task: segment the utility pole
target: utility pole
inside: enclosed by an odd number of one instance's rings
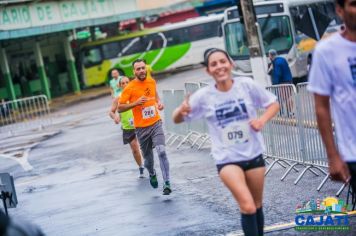
[[[242,19],[240,18],[241,23],[244,25],[246,33],[248,43],[249,47],[251,67],[253,78],[261,85],[265,87],[270,86],[271,82],[267,73],[267,62],[264,51],[262,38],[256,16],[253,4],[253,0],[237,0],[237,4],[238,12],[242,15]]]

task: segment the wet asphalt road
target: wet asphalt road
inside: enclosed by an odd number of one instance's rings
[[[14,176],[19,203],[17,208],[10,210],[10,214],[14,219],[21,217],[39,225],[47,235],[63,235],[67,236],[90,235],[233,235],[241,233],[239,210],[231,195],[218,178],[215,166],[208,149],[200,151],[184,146],[178,150],[173,146],[167,148],[171,169],[171,178],[173,193],[169,196],[163,196],[161,187],[152,190],[147,179],[137,179],[138,171],[131,154],[129,147],[122,144],[120,127],[114,125],[107,114],[111,98],[102,98],[96,100],[71,106],[56,113],[57,129],[60,133],[43,141],[29,152],[29,162],[34,169],[26,171],[16,162],[11,159],[0,159],[0,172],[9,172]],[[266,178],[264,197],[264,206],[266,226],[294,222],[294,207],[302,201],[334,195],[341,185],[329,181],[320,192],[315,191],[324,176],[317,177],[308,172],[297,185],[292,184],[299,174],[293,172],[282,182],[278,179],[284,174],[284,169],[276,165]],[[159,80],[159,90],[174,88],[182,89],[184,80],[205,81],[209,78],[200,69],[179,74],[172,75],[168,78]],[[292,229],[268,233],[272,235],[347,235],[356,234],[355,228],[344,234],[337,232],[323,233],[325,232],[299,233]],[[158,162],[156,161],[157,173],[160,174]],[[346,200],[346,191],[340,196]],[[159,174],[160,184],[162,180]],[[351,222],[355,223],[354,217]]]

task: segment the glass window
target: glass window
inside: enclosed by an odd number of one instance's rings
[[[293,43],[289,20],[288,16],[276,16],[274,17],[259,18],[258,22],[261,28],[262,35],[264,48],[266,52],[271,49],[275,49],[280,53],[287,53],[292,46]],[[225,26],[226,40],[227,49],[232,58],[237,59],[245,59],[249,57],[249,53],[247,39],[245,30],[243,26],[240,22],[233,22],[235,23],[230,23]]]
[[[220,25],[220,21],[212,21],[214,22],[210,22],[191,26],[183,28],[168,31],[164,32],[165,37],[166,35],[167,41],[167,46],[171,46],[188,42],[191,42],[219,36]]]
[[[122,49],[120,54],[118,55],[121,56],[130,55],[138,53],[145,51],[145,45],[142,37],[134,37],[136,38],[132,38],[121,41],[121,45]]]
[[[235,59],[239,58],[240,59],[246,59],[249,57],[249,53],[248,44],[244,27],[240,22],[236,22],[228,24],[225,26],[226,38],[226,42],[227,50],[231,57]]]
[[[177,29],[164,32],[165,37],[166,35],[167,42],[167,46],[172,46],[176,45],[181,44],[188,41],[187,38],[188,31],[184,28],[180,28],[182,29]]]
[[[102,46],[103,53],[103,57],[106,59],[109,59],[118,57],[118,56],[121,51],[120,43],[118,42],[114,42],[110,43],[104,44]]]
[[[280,16],[276,17],[270,17],[257,19],[261,27],[262,36],[263,40],[264,47],[266,52],[271,49],[274,49],[281,53],[285,53],[289,51],[293,44],[292,35],[289,22],[289,18],[285,16]]]
[[[85,67],[89,67],[95,65],[97,65],[101,63],[103,59],[101,53],[99,46],[94,48],[89,48],[85,49],[84,54],[84,65]]]
[[[161,35],[159,34],[152,34],[143,37],[146,46],[146,50],[152,50],[159,49],[163,47],[163,39]]]
[[[190,41],[194,41],[201,40],[213,37],[215,37],[219,36],[219,25],[220,25],[218,21],[213,21],[215,22],[211,22],[197,25],[189,27],[188,32],[187,32],[189,37],[188,37]]]

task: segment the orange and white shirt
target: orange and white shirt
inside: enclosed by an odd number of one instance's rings
[[[140,127],[147,127],[152,125],[161,119],[157,108],[156,95],[156,81],[153,79],[148,77],[143,81],[135,79],[128,84],[122,92],[119,102],[121,104],[133,103],[143,96],[147,97],[149,100],[142,105],[135,106],[137,107],[132,108],[134,119],[134,124],[135,128]]]

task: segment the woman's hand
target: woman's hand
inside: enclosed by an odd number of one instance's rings
[[[180,123],[184,121],[184,117],[188,115],[191,111],[191,108],[189,104],[189,99],[190,95],[188,94],[185,98],[181,105],[177,108],[176,109],[173,113],[173,121],[176,123]]]
[[[263,120],[259,119],[254,119],[249,122],[249,123],[253,130],[257,132],[261,131],[265,124],[265,122]]]
[[[249,122],[250,126],[256,131],[261,131],[264,126],[268,121],[274,117],[279,110],[279,106],[278,102],[274,102],[267,107],[266,110],[262,115],[262,116],[257,119],[254,119]]]
[[[119,124],[121,120],[120,117],[121,116],[116,115],[115,114],[114,120],[115,124]]]
[[[189,99],[190,95],[188,94],[189,95],[185,96],[185,98],[180,107],[179,108],[179,112],[182,116],[186,116],[191,112],[191,108],[189,104]]]

